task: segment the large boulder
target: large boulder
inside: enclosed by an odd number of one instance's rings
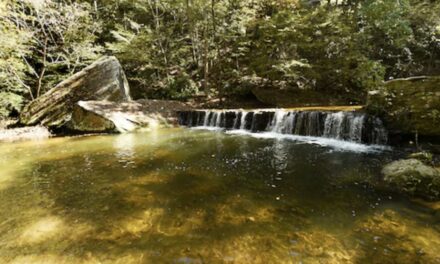
[[[440,171],[434,167],[426,165],[418,159],[406,159],[404,160],[398,160],[386,165],[382,170],[382,173],[384,177],[384,181],[390,184],[398,190],[408,194],[422,197],[433,200],[437,200],[440,199]]]
[[[139,101],[123,102],[119,103],[106,101],[81,101],[76,104],[74,108],[71,120],[67,123],[66,127],[71,130],[83,133],[130,132],[142,129],[149,129],[160,126],[168,126],[177,124],[177,111],[183,111],[191,109],[186,104],[175,101],[153,100],[137,100]]]
[[[440,136],[440,76],[434,77],[422,77],[424,76],[405,79],[398,79],[386,82],[383,88],[369,93],[367,107],[368,111],[381,116],[391,134],[400,134],[407,135],[417,133],[424,136]]]
[[[81,71],[60,83],[43,95],[32,102],[24,108],[20,117],[20,123],[23,125],[33,125],[40,124],[48,127],[55,128],[61,127],[71,119],[73,108],[78,101],[83,100],[103,100],[119,102],[130,100],[129,87],[121,65],[115,57],[104,57],[98,60]]]

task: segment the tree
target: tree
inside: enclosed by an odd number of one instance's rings
[[[0,78],[7,79],[0,91],[15,94],[13,102],[17,101],[22,102],[26,99],[35,99],[55,84],[96,59],[103,50],[101,46],[94,44],[95,40],[100,31],[100,25],[92,18],[89,5],[85,3],[72,3],[65,1],[53,1],[49,0],[39,1],[18,1],[8,0],[2,4],[1,14],[2,18],[2,26],[4,33],[1,38],[2,44],[0,66],[4,69],[5,75]]]
[[[18,109],[27,100],[31,100],[104,53],[116,55],[123,64],[135,98],[170,98],[182,100],[201,95],[223,98],[228,96],[249,95],[252,87],[263,85],[275,89],[310,89],[332,97],[343,94],[360,103],[368,90],[377,88],[385,79],[425,74],[434,75],[440,73],[440,3],[428,0],[401,0],[397,1],[351,0],[312,1],[294,0],[108,0],[104,1],[86,0],[75,1],[65,0],[4,0],[0,5],[1,27],[0,46],[0,103],[3,115]]]

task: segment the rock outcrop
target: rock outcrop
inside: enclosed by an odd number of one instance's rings
[[[320,92],[312,90],[305,90],[297,88],[288,89],[284,89],[268,87],[261,86],[261,87],[256,86],[251,89],[252,92],[259,101],[265,104],[270,106],[281,107],[297,107],[306,106],[337,105],[343,105],[358,104],[360,100],[354,100],[355,96],[351,95],[335,94],[329,94],[324,92]]]
[[[31,103],[24,108],[20,117],[20,123],[27,126],[38,124],[52,128],[60,128],[71,119],[73,109],[76,103],[81,100],[103,100],[119,102],[130,100],[129,87],[121,65],[115,57],[103,57],[76,74],[65,80]]]
[[[418,159],[406,159],[404,160],[398,160],[387,165],[383,168],[382,172],[385,181],[401,192],[426,198],[432,200],[436,200],[440,199],[440,171],[433,167],[426,165]]]
[[[85,133],[94,133],[117,132],[121,133],[126,132],[130,132],[142,129],[149,129],[160,126],[167,126],[177,124],[177,111],[182,111],[190,109],[186,104],[175,101],[151,100],[137,100],[139,101],[123,102],[119,103],[115,102],[101,101],[81,101],[76,104],[73,110],[72,118],[66,125],[67,129],[77,132]]]
[[[383,88],[369,93],[367,109],[374,114],[380,115],[384,121],[388,130],[393,134],[399,134],[408,135],[417,133],[423,136],[440,136],[440,76],[436,77],[417,77],[405,79],[398,79],[386,82]]]

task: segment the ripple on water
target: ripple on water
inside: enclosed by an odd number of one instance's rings
[[[54,139],[33,144],[2,144],[0,165],[0,263],[266,263],[439,263],[440,233],[438,226],[438,208],[415,203],[397,195],[372,189],[364,182],[369,178],[377,178],[382,163],[393,158],[391,152],[358,152],[333,150],[314,144],[305,144],[296,140],[270,140],[193,130],[172,129],[143,134]]]

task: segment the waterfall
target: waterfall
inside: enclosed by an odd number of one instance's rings
[[[221,127],[221,123],[222,113],[220,112],[221,113],[217,113],[216,112],[217,116],[215,124],[215,127]]]
[[[361,112],[341,112],[319,111],[290,111],[287,109],[262,109],[253,111],[237,110],[219,110],[189,111],[179,112],[179,124],[184,126],[195,127],[200,126],[221,128],[229,130],[239,130],[248,131],[254,133],[268,132],[282,134],[287,134],[312,137],[321,137],[347,141],[356,143],[379,144],[387,144],[387,132],[380,119]]]
[[[277,110],[275,113],[271,123],[268,129],[269,130],[273,132],[282,133],[282,131],[284,127],[286,124],[285,120],[288,114],[288,112],[280,110]]]
[[[218,112],[214,112],[210,121],[209,126],[214,127],[216,126],[218,117]]]
[[[349,137],[351,141],[358,142],[362,142],[362,134],[365,115],[358,115],[360,116],[356,116],[352,119],[351,124],[349,127]]]
[[[296,119],[296,113],[294,112],[289,112],[285,120],[285,126],[283,128],[282,133],[288,134],[292,134],[293,132],[294,126]]]
[[[233,112],[235,113],[235,117],[233,125],[234,130],[235,129],[239,128],[240,122],[239,124],[240,118],[240,112],[238,111]]]
[[[205,126],[205,127],[209,125],[209,120],[211,119],[209,119],[211,115],[211,112],[207,111],[205,111],[205,116],[203,126]]]
[[[239,128],[240,130],[244,130],[245,128],[246,122],[246,118],[249,113],[246,111],[242,111],[241,114],[240,126]]]
[[[331,113],[326,116],[324,128],[325,128],[323,137],[342,139],[343,137],[342,133],[343,131],[343,122],[346,115],[342,112],[338,112],[336,113]]]

